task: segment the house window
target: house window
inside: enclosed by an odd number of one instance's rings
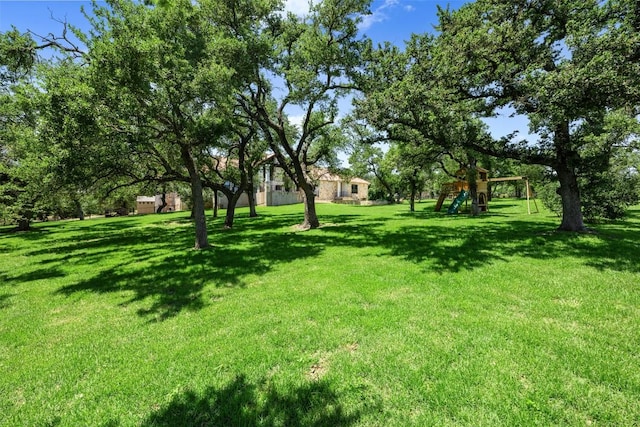
[[[351,187],[351,193],[354,194],[358,194],[358,185],[356,184],[352,184]]]

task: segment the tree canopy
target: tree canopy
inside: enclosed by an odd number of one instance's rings
[[[337,166],[336,151],[356,135],[360,147],[354,154],[391,194],[404,186],[412,201],[425,179],[446,154],[461,159],[472,169],[481,156],[493,156],[546,167],[558,184],[562,210],[561,230],[584,231],[584,215],[620,216],[615,204],[634,203],[637,193],[626,198],[608,190],[639,174],[633,167],[640,117],[640,6],[634,0],[516,0],[477,0],[454,10],[440,8],[438,32],[413,35],[403,48],[387,43],[376,47],[357,28],[369,8],[370,0],[327,0],[311,4],[308,14],[301,16],[282,12],[281,0],[181,0],[159,1],[110,0],[87,16],[91,28],[86,34],[64,22],[62,35],[41,37],[12,30],[0,35],[0,134],[0,195],[5,203],[4,215],[24,221],[33,216],[44,193],[62,189],[74,200],[101,182],[111,189],[129,185],[182,183],[190,188],[196,232],[195,248],[208,246],[203,188],[223,191],[232,202],[244,191],[253,189],[254,170],[270,152],[305,197],[304,228],[318,227],[313,168]],[[482,118],[512,115],[527,117],[531,138],[522,139],[515,128],[506,138],[492,138]],[[359,129],[348,136],[339,124],[340,102],[356,92],[352,120]],[[45,61],[38,57],[38,50],[56,48],[60,55]],[[391,145],[387,154],[372,145],[378,141]],[[231,227],[234,210],[229,209],[226,224]],[[80,43],[71,42],[67,32],[73,33]]]
[[[344,141],[335,123],[338,116],[338,101],[354,90],[353,76],[361,64],[361,53],[367,44],[358,37],[357,25],[363,13],[367,13],[370,0],[328,0],[312,5],[309,14],[301,17],[290,13],[279,19],[274,19],[264,35],[274,48],[267,60],[256,70],[255,84],[250,85],[242,98],[245,108],[260,124],[280,166],[304,194],[305,208],[304,228],[315,228],[320,225],[315,209],[315,186],[312,168],[323,162],[330,164],[336,158],[335,150]],[[286,109],[295,107],[302,113],[299,127],[293,128]],[[284,87],[271,91],[273,80],[281,83]]]
[[[528,117],[530,131],[537,135],[535,140],[527,141],[518,139],[515,133],[501,140],[470,145],[479,151],[498,156],[515,158],[526,163],[542,164],[553,168],[559,182],[563,216],[560,230],[584,231],[578,176],[598,161],[608,164],[613,146],[627,143],[631,123],[637,120],[639,100],[640,54],[639,7],[637,2],[628,0],[594,1],[527,1],[478,0],[455,11],[440,10],[439,62],[442,82],[446,83],[454,98],[468,102],[479,116],[489,116],[510,111]],[[611,114],[627,118],[611,129]]]

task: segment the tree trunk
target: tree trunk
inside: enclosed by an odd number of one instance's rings
[[[417,186],[415,180],[416,179],[412,179],[410,183],[410,212],[415,212],[415,206],[416,190]]]
[[[235,214],[235,209],[238,201],[243,192],[241,191],[236,191],[231,197],[227,196],[228,200],[228,205],[226,211],[225,219],[224,228],[229,229],[233,227],[234,218]]]
[[[18,221],[18,231],[29,231],[30,229],[30,220],[26,218],[20,218]]]
[[[479,215],[480,211],[478,204],[478,199],[477,184],[475,181],[471,183],[469,183],[469,197],[471,200],[471,216],[475,216]]]
[[[159,205],[155,213],[161,213],[166,206],[167,206],[166,199],[166,191],[163,189],[161,196],[161,202],[160,207]]]
[[[556,147],[556,155],[557,160],[555,168],[559,179],[560,186],[557,192],[561,196],[563,211],[561,224],[557,230],[577,232],[586,231],[581,210],[581,201],[579,188],[577,178],[575,171],[575,167],[580,161],[579,154],[572,149],[569,124],[566,122],[557,126],[554,137],[554,143]]]
[[[306,229],[311,229],[318,228],[320,224],[316,213],[315,202],[315,196],[314,191],[312,186],[306,183],[304,183],[302,187],[304,199],[305,209],[304,217],[304,221],[301,225],[301,228]]]
[[[233,226],[235,211],[235,202],[231,200],[230,199],[226,210],[224,225],[224,229],[231,229]]]
[[[194,249],[202,249],[209,246],[208,239],[203,195],[201,182],[199,176],[196,175],[195,179],[192,177],[192,195],[194,207],[192,212],[195,224],[195,238]]]
[[[250,176],[248,180],[246,193],[247,193],[249,205],[249,211],[250,209],[249,217],[253,218],[258,216],[256,209],[256,204],[253,178]]]
[[[74,199],[74,204],[76,209],[76,213],[79,220],[84,220],[85,218],[85,217],[80,201],[76,199],[75,201]]]
[[[395,192],[388,182],[384,179],[383,175],[376,170],[374,168],[373,172],[376,177],[380,183],[385,189],[387,191],[388,197],[388,201],[392,202],[396,202],[394,196]]]
[[[477,166],[475,158],[470,158],[470,166],[469,171],[467,175],[467,180],[469,184],[469,196],[471,200],[471,213],[473,217],[479,215],[480,211],[478,204],[477,179],[478,175],[477,170]]]
[[[413,172],[410,179],[410,212],[415,212],[415,202],[418,195],[419,197],[419,177],[420,169],[414,168]],[[423,183],[420,189],[421,191],[424,186]]]
[[[218,202],[219,200],[218,195],[218,191],[214,189],[214,196],[213,203],[214,201],[213,208],[213,218],[217,218],[218,216]]]
[[[246,191],[249,178],[245,166],[245,150],[250,138],[241,138],[238,154],[238,165],[240,172],[240,182],[233,192],[227,194],[228,203],[224,227],[230,229],[233,225],[236,205],[242,195]]]
[[[558,229],[562,231],[569,231],[578,232],[586,230],[581,209],[581,199],[576,174],[570,167],[562,166],[556,170],[560,184],[560,186],[557,192],[561,196],[563,212],[562,213],[562,222]]]
[[[190,180],[193,206],[192,213],[195,225],[195,240],[194,249],[202,249],[209,246],[207,234],[207,229],[204,205],[203,188],[201,180],[196,168],[195,162],[187,146],[181,146],[181,152],[182,158],[190,176]]]

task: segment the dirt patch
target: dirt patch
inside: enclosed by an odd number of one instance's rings
[[[328,370],[328,362],[326,358],[322,357],[318,361],[312,365],[307,373],[307,377],[312,380],[316,381],[320,379],[325,375]]]
[[[353,342],[355,343],[352,343],[345,345],[345,349],[350,353],[353,354],[357,351],[359,346],[357,342]]]

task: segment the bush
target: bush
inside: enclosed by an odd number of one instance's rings
[[[640,185],[640,180],[637,175],[633,176],[629,175],[622,175],[609,172],[599,173],[591,174],[581,180],[582,202],[583,213],[585,220],[593,222],[604,219],[609,220],[619,219],[623,217],[627,208],[632,205],[638,202],[638,185]]]
[[[623,217],[628,207],[640,201],[640,177],[636,174],[622,174],[609,171],[598,173],[592,173],[579,179],[583,214],[585,221],[590,222],[619,219]],[[561,197],[557,194],[558,182],[550,178],[545,178],[537,187],[537,195],[545,207],[559,216],[562,216],[562,208]]]
[[[536,192],[537,196],[541,201],[544,206],[559,217],[562,215],[562,208],[561,197],[558,195],[557,190],[559,186],[557,182],[548,178],[536,185]]]

